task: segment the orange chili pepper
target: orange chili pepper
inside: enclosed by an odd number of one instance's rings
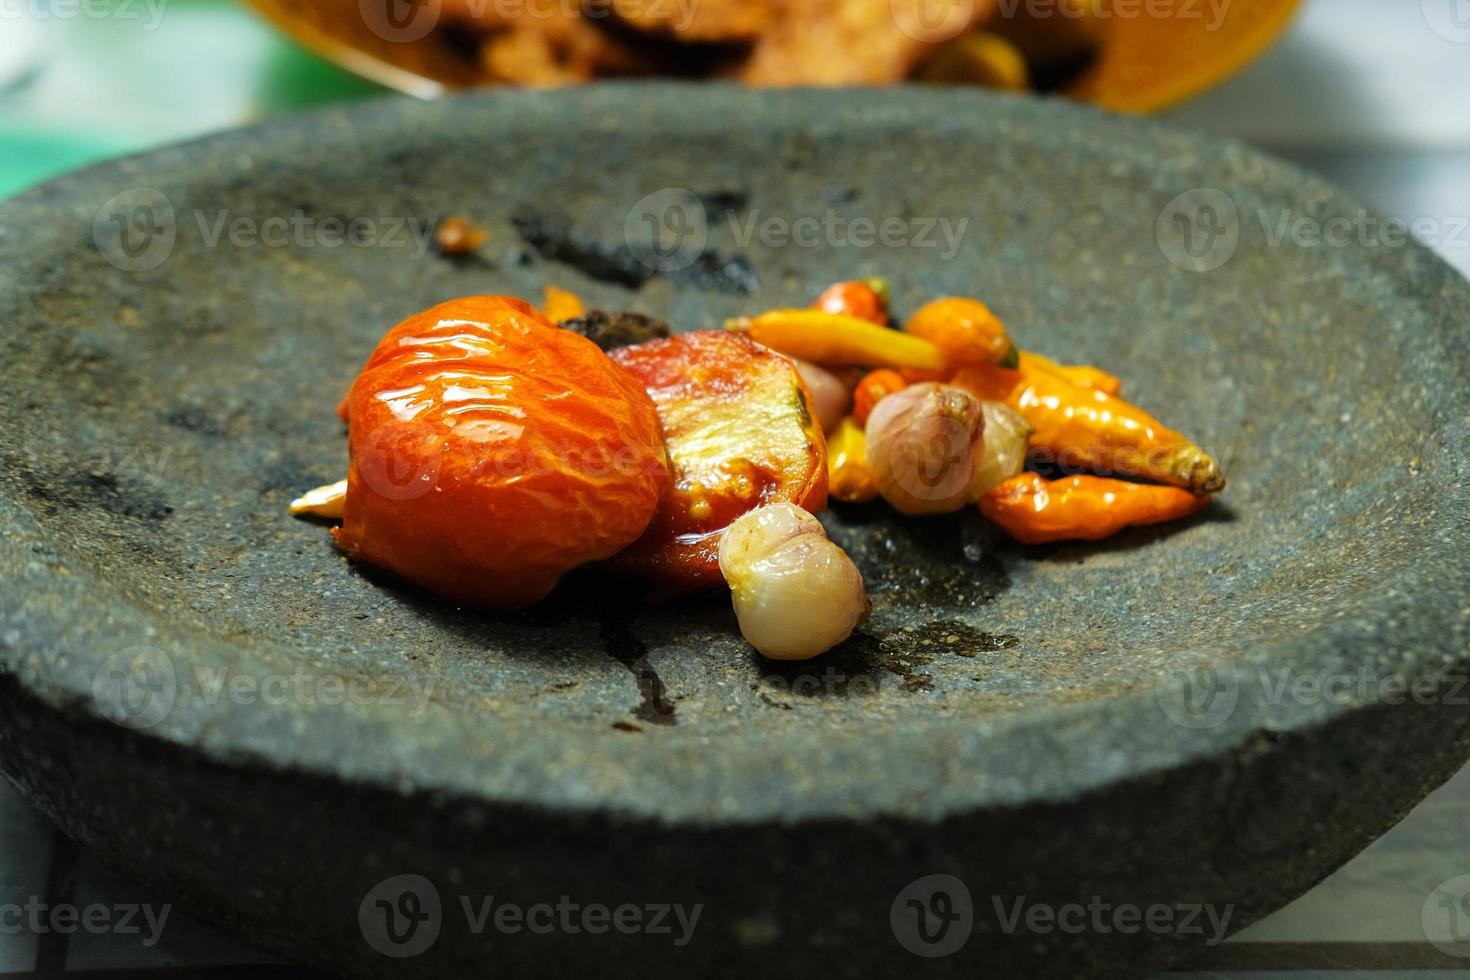
[[[557,324],[585,315],[586,310],[582,301],[576,294],[553,285],[548,284],[544,290],[543,310],[548,319]]]
[[[1111,395],[1117,395],[1121,389],[1121,379],[1099,368],[1086,365],[1063,365],[1041,355],[1030,352],[1020,351],[1018,368],[1024,375],[1033,376],[1038,372],[1051,374],[1072,382],[1080,387],[1099,390]]]
[[[868,416],[873,408],[882,399],[907,387],[908,383],[899,372],[889,369],[880,369],[867,373],[854,389],[852,417],[861,425],[866,425]]]
[[[1018,410],[1035,429],[1030,445],[1032,457],[1042,456],[1050,463],[1127,475],[1135,475],[1185,488],[1199,494],[1223,490],[1226,481],[1217,464],[1197,446],[1134,405],[1099,390],[1083,388],[1046,372],[1031,374],[989,366],[973,366],[957,371],[951,383],[969,390],[982,399],[1003,402]]]
[[[1002,322],[989,308],[977,300],[951,297],[932,301],[915,312],[904,328],[907,333],[923,338],[935,344],[948,362],[956,366],[974,364],[993,364],[1008,367],[1016,367],[1018,353]]]
[[[871,501],[878,496],[879,490],[868,463],[865,429],[853,417],[846,417],[828,437],[829,495],[842,502],[857,503]]]
[[[1038,544],[1069,540],[1101,540],[1131,526],[1168,522],[1194,514],[1210,504],[1210,497],[1197,495],[1176,487],[1149,485],[1087,475],[1081,475],[1050,481],[1034,473],[1024,473],[1004,482],[980,498],[980,511],[1022,544]]]
[[[885,279],[874,278],[869,280],[841,282],[829,287],[814,304],[814,308],[827,312],[855,317],[885,326],[889,323],[888,308],[889,287]]]

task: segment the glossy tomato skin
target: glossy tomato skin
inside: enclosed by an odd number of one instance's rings
[[[354,384],[346,401],[351,461],[340,544],[350,556],[387,569],[458,604],[471,607],[521,606],[543,599],[570,568],[615,554],[639,538],[653,517],[668,485],[667,460],[655,406],[638,382],[587,339],[558,328],[526,303],[508,297],[476,296],[446,303],[409,318],[384,336]]]
[[[735,519],[764,504],[785,500],[812,512],[827,506],[828,484],[825,441],[807,389],[791,361],[738,333],[699,330],[612,351],[610,356],[642,382],[657,405],[669,453],[672,484],[645,536],[615,560],[616,567],[656,582],[666,594],[722,586],[718,557],[721,535]]]

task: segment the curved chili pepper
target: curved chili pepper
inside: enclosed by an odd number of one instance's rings
[[[979,499],[981,513],[1023,544],[1039,544],[1070,540],[1103,540],[1127,527],[1173,521],[1196,513],[1209,505],[1210,497],[1196,495],[1176,487],[1149,485],[1087,475],[1081,475],[1050,481],[1034,473],[1024,473],[1004,482]]]
[[[1099,390],[1083,388],[1046,372],[1030,373],[980,366],[957,371],[951,383],[970,390],[982,399],[1004,402],[1019,411],[1036,430],[1031,441],[1032,453],[1060,465],[1143,477],[1187,489],[1198,494],[1217,492],[1225,487],[1225,477],[1216,462],[1195,444],[1130,403]]]

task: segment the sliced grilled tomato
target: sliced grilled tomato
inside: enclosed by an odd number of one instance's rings
[[[699,331],[614,350],[609,356],[644,384],[657,409],[667,446],[673,481],[644,537],[613,561],[617,567],[653,580],[674,593],[722,585],[718,557],[721,534],[733,521],[759,506],[785,500],[811,512],[827,507],[828,483],[825,441],[807,389],[791,361],[739,334],[722,331]]]

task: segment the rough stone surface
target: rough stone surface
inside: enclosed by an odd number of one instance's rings
[[[1384,829],[1470,752],[1464,697],[1442,697],[1467,666],[1468,285],[1421,247],[1307,247],[1271,238],[1281,216],[1356,216],[1360,206],[1320,180],[1241,146],[1051,102],[942,91],[778,93],[658,85],[379,103],[313,115],[104,165],[48,184],[0,206],[0,761],[8,775],[82,841],[184,903],[259,943],[340,972],[366,976],[541,975],[889,975],[919,967],[956,975],[1129,975],[1204,938],[1005,932],[995,902],[1209,902],[1234,906],[1233,929],[1296,896]],[[332,409],[377,337],[408,312],[480,290],[536,297],[548,281],[692,329],[762,306],[805,303],[831,279],[887,275],[901,310],[942,292],[985,297],[1027,348],[1116,370],[1132,398],[1213,450],[1228,466],[1230,491],[1199,519],[1094,546],[1027,549],[997,541],[974,518],[897,523],[875,509],[836,510],[824,519],[870,578],[876,613],[861,635],[829,658],[792,669],[764,666],[740,641],[725,600],[715,595],[648,610],[586,576],[529,614],[465,615],[345,563],[324,529],[286,516],[288,499],[344,470],[344,437]],[[694,942],[676,949],[668,936],[472,934],[458,897],[516,902],[705,902]],[[363,940],[358,906],[377,881],[410,872],[433,880],[446,910],[442,935],[422,956],[389,960]],[[958,876],[974,899],[973,935],[953,957],[919,961],[894,939],[889,908],[906,883],[933,872]],[[1209,273],[1179,269],[1159,245],[1159,217],[1173,198],[1198,187],[1219,188],[1235,205],[1241,241],[1231,260]],[[624,229],[642,198],[683,187],[703,198],[707,248],[688,269],[653,275],[627,249]],[[177,237],[168,260],[152,271],[121,271],[94,245],[94,221],[113,196],[143,186],[167,196]],[[377,233],[463,214],[492,232],[475,258],[422,254],[408,237],[325,248],[326,219],[372,218]],[[907,220],[911,244],[855,244],[850,226],[824,247],[781,246],[761,226],[834,217]],[[304,241],[254,245],[218,222],[300,216]],[[154,687],[119,705],[118,671]],[[1399,699],[1382,678],[1418,678],[1419,696]],[[965,232],[947,256],[938,220]],[[1217,697],[1183,700],[1186,681]]]

